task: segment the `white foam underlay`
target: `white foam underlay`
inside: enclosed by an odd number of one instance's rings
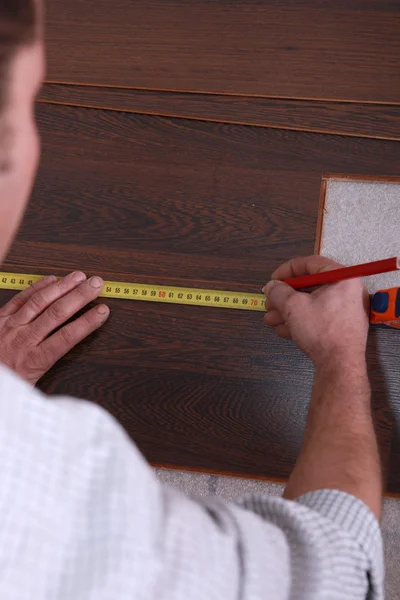
[[[394,183],[334,180],[329,180],[327,184],[320,253],[346,265],[352,265],[396,256],[400,256],[400,184]],[[371,294],[379,289],[400,286],[400,271],[363,278],[368,290]]]

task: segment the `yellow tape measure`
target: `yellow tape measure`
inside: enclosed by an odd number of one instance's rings
[[[176,287],[137,283],[105,281],[101,297],[177,304],[226,308],[256,311],[265,311],[265,297],[261,294],[257,294],[217,290],[212,290],[196,288]],[[35,275],[0,272],[0,289],[17,290],[22,290],[40,280],[44,275]]]

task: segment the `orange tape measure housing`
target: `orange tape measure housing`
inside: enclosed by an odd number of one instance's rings
[[[400,287],[397,287],[378,291],[371,297],[371,303],[370,324],[382,324],[391,327],[400,329]]]

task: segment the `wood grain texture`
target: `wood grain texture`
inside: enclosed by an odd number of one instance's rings
[[[63,274],[77,268],[112,279],[198,285],[257,291],[280,261],[313,251],[322,172],[395,174],[400,157],[400,144],[391,142],[208,123],[62,106],[38,105],[38,119],[44,142],[43,159],[34,195],[20,231],[7,260],[5,270]],[[109,300],[112,314],[107,325],[62,360],[40,383],[42,390],[87,398],[109,409],[121,422],[150,461],[161,465],[281,479],[288,476],[300,446],[312,380],[312,366],[292,344],[278,339],[262,325],[262,315],[215,309]],[[369,351],[378,430],[392,462],[389,471],[390,491],[400,491],[400,479],[396,463],[400,458],[400,446],[396,426],[400,419],[398,370],[392,368],[400,350],[400,337],[384,330]],[[10,292],[0,292],[0,302],[10,297]]]
[[[293,0],[283,3],[279,0],[226,0],[220,1],[154,0],[147,2],[136,0],[68,0],[49,0],[47,8],[47,32],[49,65],[48,81],[98,84],[109,86],[293,98],[400,103],[399,72],[399,36],[400,14],[397,0],[340,0],[333,3],[316,0]]]
[[[362,175],[358,174],[351,174],[331,173],[327,173],[323,175],[323,181],[335,180],[338,181],[348,181],[352,180],[368,182],[393,183],[400,184],[400,176],[387,176],[375,175],[371,173]]]
[[[98,108],[169,117],[180,117],[201,120],[284,129],[386,139],[400,140],[400,106],[386,105],[275,99],[207,94],[197,94],[123,89],[88,86],[53,84],[44,84],[38,101],[81,107]]]
[[[318,214],[318,218],[316,232],[315,246],[314,250],[315,254],[320,254],[321,248],[321,243],[323,231],[325,209],[326,195],[327,181],[325,177],[323,177],[321,184],[320,196]]]

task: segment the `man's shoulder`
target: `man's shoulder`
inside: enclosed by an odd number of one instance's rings
[[[51,429],[56,435],[62,436],[62,430],[67,438],[81,439],[88,443],[90,439],[103,439],[103,443],[113,444],[112,440],[119,438],[126,444],[136,449],[119,423],[108,411],[95,402],[62,395],[53,396],[47,395],[25,381],[17,374],[0,363],[0,427],[8,428],[7,424],[19,422],[26,428],[30,425],[41,430],[46,427]]]
[[[37,394],[36,390],[25,381],[21,377],[6,366],[0,362],[0,400],[11,393],[21,395],[33,396]]]
[[[93,423],[115,421],[108,412],[94,403],[66,396],[48,396],[24,380],[17,374],[4,365],[0,363],[0,410],[9,412],[15,412],[22,409],[27,411],[26,414],[31,413],[40,413],[44,418],[62,420],[65,422],[74,421],[74,427],[77,428],[77,423],[84,421]]]

